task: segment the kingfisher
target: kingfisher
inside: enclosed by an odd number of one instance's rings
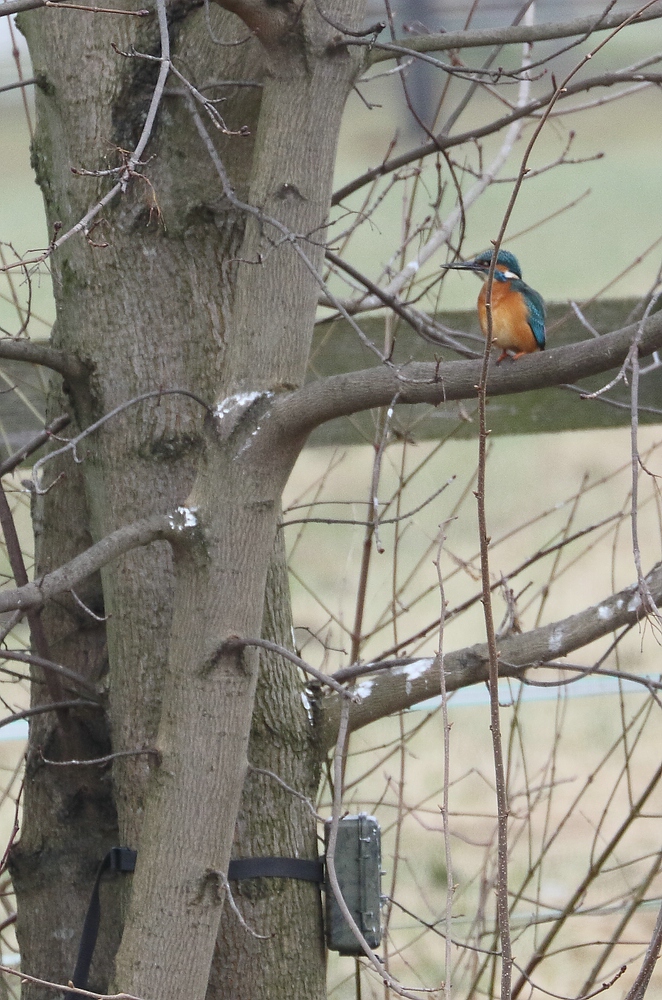
[[[495,266],[491,297],[492,309],[492,339],[502,351],[496,363],[511,355],[514,361],[526,354],[545,349],[545,306],[541,295],[522,280],[521,268],[515,255],[508,251],[499,250]],[[492,249],[479,254],[471,261],[442,265],[448,269],[470,270],[483,279],[487,279],[493,255]],[[476,304],[482,333],[486,338],[488,331],[486,301],[487,280],[485,280]]]

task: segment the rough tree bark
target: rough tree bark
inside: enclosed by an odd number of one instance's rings
[[[318,851],[316,822],[307,805],[264,772],[269,771],[299,793],[314,801],[319,782],[320,761],[317,737],[302,701],[300,682],[293,667],[274,654],[262,653],[249,748],[249,763],[259,771],[248,771],[235,835],[234,856],[254,857],[269,856],[316,858]],[[233,894],[247,924],[267,940],[248,934],[229,906],[224,907],[209,985],[208,997],[277,997],[282,995],[285,982],[288,996],[303,1000],[321,1000],[326,994],[325,979],[326,970],[319,888],[310,883],[290,880],[260,879],[233,885]],[[292,622],[289,612],[289,586],[283,542],[279,534],[267,582],[263,630],[264,636],[282,645],[291,646]]]
[[[152,774],[131,901],[116,964],[116,987],[138,995],[199,996],[206,986],[223,896],[222,878],[230,856],[232,827],[209,824],[200,803],[220,802],[228,815],[236,816],[243,780],[256,677],[254,653],[237,654],[223,645],[231,635],[255,635],[260,626],[268,556],[273,542],[281,493],[302,443],[294,435],[281,436],[277,425],[256,435],[261,420],[268,425],[270,397],[303,381],[319,289],[318,282],[289,241],[265,256],[256,280],[256,263],[265,246],[261,222],[252,217],[247,223],[235,285],[235,297],[226,352],[221,397],[214,419],[206,422],[205,446],[189,504],[198,523],[190,531],[193,542],[176,551],[177,589],[158,740],[161,764]],[[250,204],[260,206],[294,233],[316,234],[326,219],[341,112],[356,66],[346,54],[326,50],[332,29],[315,11],[306,6],[298,15],[283,45],[277,45],[277,63],[264,88],[249,195]],[[312,242],[307,249],[314,270],[322,267],[323,247]],[[246,408],[246,390],[263,393]],[[344,22],[353,12],[339,12]]]
[[[204,668],[217,643],[233,632],[259,634],[265,578],[282,485],[295,451],[257,469],[252,454],[233,466],[234,441],[203,425],[204,408],[181,396],[138,404],[85,442],[82,474],[89,515],[82,509],[77,476],[47,496],[41,569],[86,543],[144,514],[170,511],[185,500],[201,465],[199,557],[181,553],[179,594],[160,748],[162,761],[150,800],[181,821],[172,857],[160,854],[154,838],[141,837],[145,792],[155,757],[121,757],[113,766],[113,797],[107,775],[37,767],[25,791],[32,830],[13,859],[20,910],[42,913],[41,923],[20,919],[19,934],[26,964],[57,981],[69,978],[94,867],[112,841],[141,849],[136,881],[153,892],[134,891],[130,928],[118,960],[117,988],[149,996],[204,996],[221,909],[222,892],[205,880],[227,866],[242,785],[256,674],[256,657]],[[163,387],[190,389],[211,402],[241,388],[275,391],[301,383],[312,329],[318,285],[289,245],[272,252],[261,266],[255,263],[264,249],[262,227],[236,210],[226,197],[181,95],[167,96],[151,145],[150,182],[135,178],[126,197],[105,211],[106,224],[64,246],[53,267],[58,318],[52,344],[81,361],[85,373],[64,385],[71,412],[80,428],[139,393]],[[249,137],[213,138],[238,197],[260,206],[297,233],[318,232],[328,207],[340,115],[358,63],[351,57],[324,51],[332,29],[315,11],[274,8],[260,30],[270,55],[258,40],[231,49],[213,44],[199,3],[173,3],[168,12],[173,53],[199,84],[218,79],[262,81],[264,87],[233,88],[225,119],[230,128],[248,127]],[[25,15],[22,25],[41,84],[33,159],[50,222],[74,223],[103,192],[103,180],[72,176],[71,167],[93,168],[118,163],[118,150],[134,148],[159,67],[115,50],[160,53],[156,20],[72,18],[69,12],[48,10]],[[89,602],[107,615],[109,734],[96,713],[92,737],[78,744],[77,756],[97,756],[100,749],[133,750],[155,746],[173,610],[173,560],[167,543],[153,543],[103,570],[103,599]],[[310,792],[316,766],[295,679],[282,666],[264,687],[254,729],[255,761]],[[290,927],[293,939],[305,936],[311,947],[292,950],[292,996],[320,996],[324,983],[318,900],[311,886],[278,887],[247,892],[252,919]],[[314,849],[314,827],[281,791],[271,788],[274,813],[267,825],[262,814],[269,778],[250,777],[235,846],[237,854],[308,852]],[[255,996],[256,985],[236,972],[253,945],[226,915],[209,995]],[[99,673],[104,628],[86,622],[67,634],[66,663],[91,662],[85,675]],[[111,908],[111,933],[101,945],[92,988],[106,989],[120,925]],[[276,724],[284,730],[298,729],[302,753],[285,768],[284,737],[266,749],[263,732]],[[64,758],[72,755],[53,725],[42,722],[32,739]],[[82,799],[90,817],[84,851],[72,839],[72,803]],[[214,12],[214,33],[237,41],[247,30],[233,14]],[[69,622],[59,611],[45,623],[55,647]],[[273,960],[270,986],[262,979],[261,996],[277,995],[283,987]],[[125,910],[131,879],[125,878],[106,895],[123,893]],[[357,13],[350,3],[335,15],[349,22]],[[323,250],[315,245],[306,251],[319,269]],[[164,897],[163,875],[174,886],[172,906]],[[259,951],[281,950],[285,944],[272,940]],[[200,726],[201,715],[210,723],[209,740]],[[172,786],[187,799],[173,805]],[[196,850],[195,825],[206,841]],[[209,772],[211,787],[194,787]],[[162,915],[173,910],[170,933]],[[163,817],[153,819],[162,839]],[[288,600],[281,581],[278,601]],[[85,650],[94,637],[94,657]]]
[[[72,974],[76,948],[96,871],[107,850],[118,842],[117,818],[108,768],[55,768],[45,765],[42,759],[93,758],[109,753],[111,745],[104,705],[107,701],[108,663],[104,624],[85,613],[69,594],[46,608],[41,617],[53,661],[65,664],[89,682],[101,697],[100,710],[68,711],[66,735],[50,714],[35,716],[31,723],[24,795],[24,809],[21,839],[12,851],[10,869],[20,908],[17,930],[25,963],[65,979]],[[33,504],[37,567],[43,571],[58,565],[61,555],[73,556],[90,545],[89,520],[81,471],[68,466],[58,489],[50,492]],[[121,929],[117,892],[104,890],[103,906],[107,916],[101,931],[92,977],[95,983],[108,981]],[[104,610],[98,573],[75,592],[97,616]],[[42,671],[32,668],[32,704],[43,704],[48,700]],[[71,697],[89,696],[89,689],[72,684],[64,695]],[[53,393],[49,408],[62,412],[63,400],[60,393]],[[58,463],[57,473],[64,472],[64,463]],[[29,987],[25,994],[36,995]]]

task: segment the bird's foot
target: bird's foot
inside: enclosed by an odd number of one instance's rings
[[[508,351],[509,350],[504,349],[498,358],[495,364],[499,365],[505,358],[510,358],[514,361],[517,360],[529,352],[524,351],[520,351],[513,354]]]

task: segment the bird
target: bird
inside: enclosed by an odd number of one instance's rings
[[[502,351],[497,364],[509,356],[516,360],[527,354],[545,349],[545,306],[542,296],[523,281],[521,267],[515,255],[508,251],[498,250],[491,293],[492,317],[492,339]],[[469,270],[482,278],[487,279],[493,256],[492,249],[479,254],[471,261],[442,265],[447,269]],[[486,301],[487,280],[484,280],[477,304],[478,313],[482,334],[487,337],[488,331]]]

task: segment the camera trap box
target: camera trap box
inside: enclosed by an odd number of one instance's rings
[[[364,813],[344,817],[339,821],[335,852],[335,869],[343,899],[370,948],[377,949],[381,940],[381,832],[377,819]],[[326,897],[326,933],[327,947],[344,955],[362,955],[363,951],[336,900],[327,872],[325,891]],[[332,821],[328,819],[325,824],[325,854],[327,854]]]

